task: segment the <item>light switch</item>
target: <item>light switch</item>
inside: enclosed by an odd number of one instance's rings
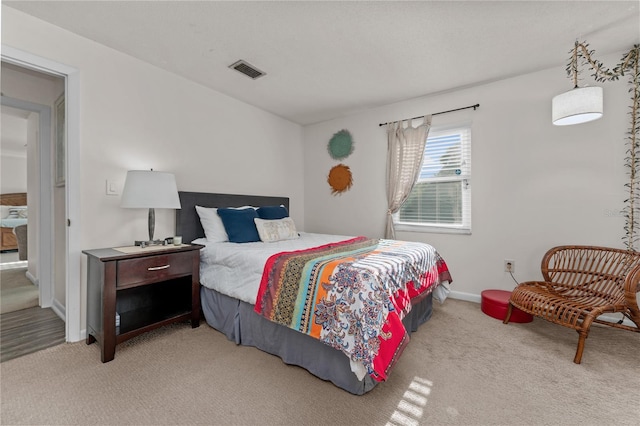
[[[106,181],[106,195],[117,195],[119,194],[118,185],[117,183],[108,179]]]

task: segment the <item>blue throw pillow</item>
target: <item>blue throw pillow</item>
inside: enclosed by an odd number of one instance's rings
[[[260,241],[260,237],[255,224],[254,219],[258,216],[255,209],[253,208],[240,209],[218,208],[217,213],[220,217],[222,221],[230,242],[241,243]]]
[[[287,209],[282,205],[278,206],[267,206],[259,207],[257,210],[258,217],[262,219],[271,220],[278,219],[282,219],[289,216]]]

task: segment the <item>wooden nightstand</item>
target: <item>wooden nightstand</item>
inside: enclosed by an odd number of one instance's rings
[[[137,247],[108,248],[82,251],[88,256],[87,275],[87,334],[86,343],[90,344],[97,341],[101,349],[101,360],[106,363],[114,358],[116,345],[147,331],[169,324],[190,319],[192,328],[198,327],[200,318],[199,269],[199,250],[204,246],[196,245],[180,245],[182,246],[150,247],[142,249]],[[116,311],[119,316],[120,325],[116,326]]]

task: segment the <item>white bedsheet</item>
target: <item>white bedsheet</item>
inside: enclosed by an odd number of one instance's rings
[[[6,218],[4,219],[0,219],[0,225],[1,227],[14,228],[20,225],[27,224],[28,219],[26,218]]]
[[[347,240],[354,237],[347,236],[307,233],[301,233],[298,239],[267,243],[263,242],[243,243],[219,242],[211,243],[204,239],[196,239],[192,243],[204,245],[200,255],[200,281],[202,285],[224,294],[254,305],[262,276],[265,263],[270,256],[280,252],[300,250],[319,246],[325,244]]]

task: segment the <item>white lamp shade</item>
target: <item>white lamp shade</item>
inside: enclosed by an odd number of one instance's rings
[[[128,208],[166,208],[177,209],[181,208],[175,177],[172,173],[153,171],[133,170],[127,172],[127,174],[121,200],[121,207]]]
[[[577,88],[556,96],[552,99],[552,120],[554,125],[569,125],[583,123],[601,118],[603,114],[603,89],[600,87],[587,87],[583,88]]]

